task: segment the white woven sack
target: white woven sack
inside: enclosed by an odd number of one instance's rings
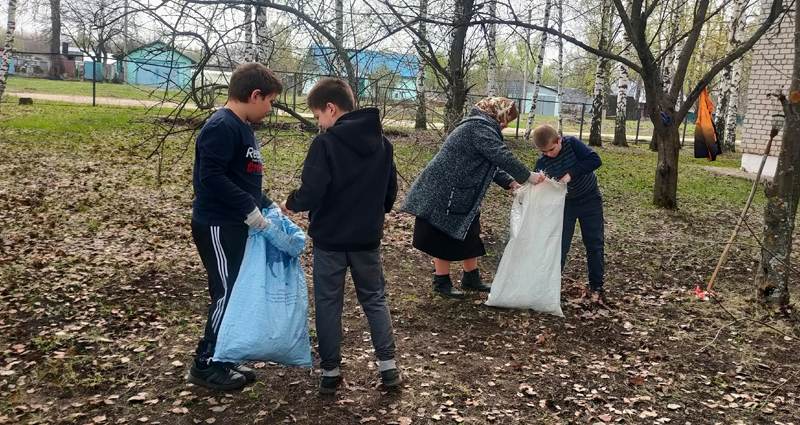
[[[567,190],[566,185],[550,178],[537,185],[526,184],[518,190],[510,213],[510,239],[502,256],[486,305],[507,308],[528,309],[563,317],[560,305],[561,289],[561,269],[560,260],[564,205]]]

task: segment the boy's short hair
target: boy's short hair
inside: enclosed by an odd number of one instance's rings
[[[248,62],[240,65],[233,71],[228,88],[228,98],[234,100],[245,103],[249,102],[250,96],[255,90],[260,90],[262,98],[272,94],[280,94],[284,88],[280,78],[272,71],[263,64],[256,62]]]
[[[324,110],[327,103],[331,103],[346,112],[355,110],[355,102],[353,93],[348,83],[341,79],[330,77],[324,77],[317,82],[308,93],[307,98],[307,104],[310,109],[318,110]]]
[[[536,127],[533,132],[533,142],[535,146],[541,150],[548,147],[553,144],[558,142],[559,135],[556,129],[550,125],[544,124]]]

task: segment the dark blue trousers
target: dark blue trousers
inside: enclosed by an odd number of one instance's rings
[[[581,234],[586,251],[589,279],[589,285],[592,290],[602,288],[604,281],[604,224],[602,198],[598,189],[582,197],[573,199],[567,198],[565,204],[562,237],[561,267],[563,271],[574,233],[576,220],[580,224]]]

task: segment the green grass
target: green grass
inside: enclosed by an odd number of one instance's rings
[[[38,102],[33,106],[21,106],[10,100],[0,111],[0,128],[17,140],[27,141],[91,155],[95,151],[88,146],[104,143],[113,148],[123,147],[145,141],[155,132],[146,108],[136,107],[124,108],[120,107],[79,105],[54,102]],[[726,204],[743,205],[748,195],[752,182],[738,178],[715,176],[701,167],[706,166],[740,168],[741,154],[725,153],[714,162],[693,158],[691,145],[681,150],[679,162],[678,197],[679,207],[721,207]],[[629,199],[642,206],[651,204],[657,155],[647,149],[646,145],[618,148],[606,143],[598,151],[604,164],[597,172],[606,199],[622,198]],[[265,146],[265,178],[274,189],[293,184],[293,179],[298,176],[311,137],[298,136],[296,132],[279,133],[276,141]],[[439,147],[435,142],[414,143],[412,138],[394,137],[396,162],[403,181],[412,182]],[[512,151],[525,163],[532,168],[540,152],[527,143],[511,141]],[[167,145],[166,156],[185,155],[187,137],[177,136]],[[760,208],[764,201],[764,194],[759,190],[753,209]],[[264,140],[270,139],[266,134],[259,132]],[[281,117],[280,121],[292,121],[286,117]],[[422,140],[433,140],[429,134]]]
[[[96,106],[49,101],[40,101],[31,106],[16,106],[11,97],[8,103],[4,102],[0,119],[0,123],[5,127],[26,132],[34,132],[42,134],[49,134],[65,132],[74,133],[87,133],[113,131],[137,126],[133,121],[145,119],[146,108],[138,107],[120,107]]]
[[[12,93],[41,93],[46,94],[69,95],[92,96],[92,81],[76,81],[52,80],[36,78],[10,77],[7,83],[7,92]],[[124,99],[147,100],[161,100],[164,95],[164,90],[155,90],[151,87],[129,85],[125,84],[103,83],[97,82],[96,87],[96,97],[108,97]]]

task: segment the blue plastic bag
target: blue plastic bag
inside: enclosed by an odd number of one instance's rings
[[[289,366],[312,366],[308,321],[308,297],[306,281],[298,256],[302,253],[305,247],[306,236],[300,228],[280,213],[279,209],[274,206],[263,210],[264,216],[272,224],[262,231],[250,230],[242,264],[221,323],[214,354],[213,360],[223,362],[238,362],[246,360],[269,361]]]

